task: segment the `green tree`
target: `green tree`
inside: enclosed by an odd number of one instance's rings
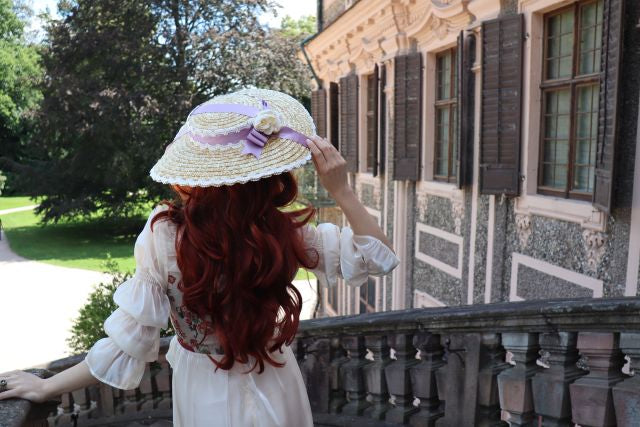
[[[30,13],[27,7],[20,3],[16,4],[9,0],[0,0],[0,158],[8,169],[25,155],[29,148],[27,144],[33,127],[32,116],[41,99],[41,94],[38,86],[41,80],[42,72],[39,62],[39,56],[37,47],[30,44],[25,38],[25,21]]]
[[[281,21],[281,32],[283,36],[302,39],[316,32],[317,26],[316,17],[311,15],[302,17],[297,20],[294,19],[287,14]]]
[[[39,132],[33,143],[40,149],[22,175],[28,180],[33,195],[44,196],[39,208],[47,220],[55,220],[68,215],[87,215],[99,210],[108,215],[128,215],[142,201],[155,200],[166,194],[166,188],[155,184],[148,178],[148,171],[170,141],[189,111],[209,97],[243,87],[256,86],[281,90],[301,99],[308,94],[308,73],[297,56],[298,40],[259,25],[258,16],[273,8],[270,0],[76,0],[59,3],[61,19],[49,21],[42,61],[47,75],[43,89],[44,99],[38,115]]]

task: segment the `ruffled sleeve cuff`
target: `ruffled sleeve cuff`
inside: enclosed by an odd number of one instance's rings
[[[158,357],[160,329],[166,327],[170,309],[170,303],[161,285],[153,281],[152,276],[144,274],[144,270],[138,270],[135,276],[118,287],[114,295],[114,300],[119,307],[107,319],[104,324],[104,330],[108,337],[97,342],[89,352],[85,360],[93,376],[105,383],[121,389],[133,389],[139,385],[147,362],[155,361]]]
[[[318,251],[320,258],[319,266],[314,272],[323,286],[336,286],[339,278],[344,278],[347,284],[351,286],[359,286],[366,282],[369,275],[380,276],[390,273],[398,264],[399,260],[393,251],[378,239],[371,236],[354,235],[352,230],[348,227],[340,228],[333,224],[323,223],[316,228],[315,235],[310,236],[312,246]]]
[[[137,388],[140,383],[146,367],[146,362],[132,357],[123,352],[113,341],[111,338],[103,338],[96,343],[90,350],[85,359],[91,373],[98,380],[113,387],[121,389],[128,390]]]

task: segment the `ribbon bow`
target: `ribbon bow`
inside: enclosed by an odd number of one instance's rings
[[[269,139],[276,137],[292,140],[306,147],[306,142],[307,136],[288,127],[284,126],[275,131],[269,135],[255,128],[255,124],[253,122],[250,127],[229,134],[212,136],[200,135],[187,131],[187,127],[183,126],[176,136],[174,141],[184,134],[188,134],[196,141],[204,144],[217,145],[235,143],[244,140],[245,144],[242,154],[250,154],[259,159],[264,148]],[[239,104],[203,104],[197,107],[191,112],[189,116],[197,114],[212,113],[233,113],[254,117],[269,107],[267,101],[261,100],[262,109],[251,106]]]

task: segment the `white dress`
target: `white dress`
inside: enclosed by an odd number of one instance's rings
[[[187,350],[173,337],[166,357],[173,370],[172,382],[173,416],[174,425],[187,427],[212,426],[252,426],[269,427],[282,426],[301,427],[313,425],[310,407],[304,383],[293,352],[286,346],[281,354],[275,351],[274,358],[285,363],[280,369],[266,363],[262,375],[256,371],[246,374],[249,365],[235,364],[231,370],[216,369],[208,355]],[[140,384],[147,363],[158,359],[160,330],[166,328],[172,309],[168,291],[174,278],[179,275],[175,251],[175,226],[167,221],[157,221],[151,230],[150,219],[164,207],[158,207],[152,213],[135,245],[136,274],[118,288],[113,297],[119,308],[104,322],[104,329],[108,337],[100,340],[91,348],[85,360],[93,376],[105,383],[120,389],[134,389]],[[394,253],[375,237],[354,235],[348,227],[340,229],[332,224],[320,224],[317,228],[308,224],[303,230],[303,236],[308,248],[315,248],[320,256],[319,264],[314,271],[320,282],[320,286],[335,286],[341,276],[349,285],[358,286],[366,282],[369,275],[382,275],[390,272],[399,262]]]

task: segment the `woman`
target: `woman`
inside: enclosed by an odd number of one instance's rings
[[[297,331],[302,297],[291,283],[299,267],[310,269],[318,276],[321,286],[335,286],[339,277],[355,287],[365,283],[369,275],[387,274],[399,263],[383,232],[354,195],[347,183],[346,163],[333,146],[315,135],[314,123],[302,105],[288,95],[269,90],[249,89],[214,98],[193,110],[171,144],[149,174],[154,180],[171,185],[180,197],[155,209],[135,244],[136,274],[118,288],[113,298],[119,307],[103,324],[108,337],[98,341],[79,364],[46,380],[20,371],[0,374],[0,399],[19,397],[38,402],[100,381],[120,389],[133,389],[139,385],[147,363],[158,359],[160,329],[165,328],[169,317],[176,332],[166,356],[173,370],[172,385],[174,423],[178,426],[312,426],[312,419],[307,395],[296,360],[289,346]],[[312,157],[321,182],[342,209],[352,228],[323,224],[316,228],[308,223],[314,209],[290,210],[298,189],[290,170],[305,164]]]

